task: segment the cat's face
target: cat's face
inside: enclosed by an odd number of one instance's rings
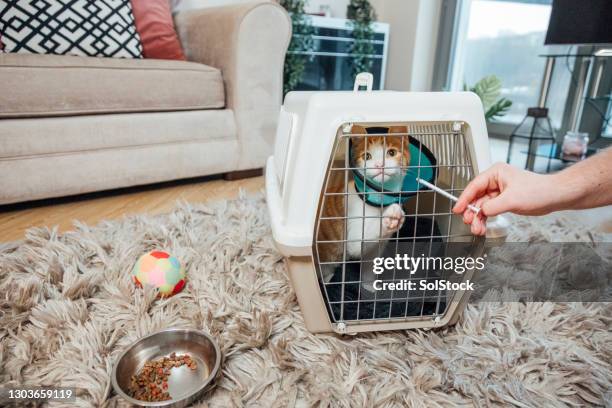
[[[353,155],[356,166],[361,168],[366,167],[365,174],[369,179],[382,183],[384,178],[385,181],[405,174],[406,170],[401,167],[407,167],[410,161],[409,142],[407,137],[393,134],[407,134],[407,127],[397,126],[389,127],[389,136],[357,137],[353,138]],[[354,125],[352,129],[352,134],[367,134],[366,130],[362,126]]]

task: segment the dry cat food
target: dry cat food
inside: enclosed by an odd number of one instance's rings
[[[142,401],[153,402],[171,400],[168,390],[168,381],[172,368],[185,365],[192,370],[197,369],[197,363],[188,355],[179,355],[173,353],[168,357],[164,357],[159,359],[146,362],[144,366],[137,375],[132,376],[128,389],[131,397]]]

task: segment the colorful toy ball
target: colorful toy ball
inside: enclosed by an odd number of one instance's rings
[[[159,296],[164,297],[169,297],[181,291],[185,285],[185,272],[177,258],[163,251],[152,251],[140,257],[134,266],[132,273],[132,278],[135,284],[140,287],[144,285],[159,289]]]

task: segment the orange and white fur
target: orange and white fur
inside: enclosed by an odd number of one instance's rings
[[[358,196],[353,179],[353,174],[348,175],[348,209],[345,209],[345,196],[341,194],[337,195],[326,195],[323,211],[323,217],[348,217],[346,256],[347,260],[369,259],[377,249],[384,247],[377,242],[365,243],[360,241],[375,241],[393,236],[403,225],[405,213],[399,204],[393,204],[386,207],[370,205]],[[406,170],[401,168],[407,166],[410,160],[407,138],[402,144],[402,136],[393,136],[393,134],[407,134],[407,127],[390,127],[388,137],[378,136],[352,138],[352,153],[356,167],[366,167],[365,173],[367,178],[382,183],[383,179],[388,180],[393,177],[403,177]],[[344,239],[344,220],[321,220],[318,241],[340,241]],[[335,244],[319,244],[319,260],[323,262],[342,262],[344,255],[344,249],[341,243]],[[326,190],[327,193],[345,193],[345,175],[343,171],[332,171]],[[366,129],[361,126],[353,125],[351,134],[367,134]]]

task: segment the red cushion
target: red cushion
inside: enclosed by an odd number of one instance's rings
[[[168,0],[131,0],[134,17],[137,31],[140,37],[143,48],[143,57],[148,58],[163,59],[184,60],[186,59],[174,27],[170,6]]]

